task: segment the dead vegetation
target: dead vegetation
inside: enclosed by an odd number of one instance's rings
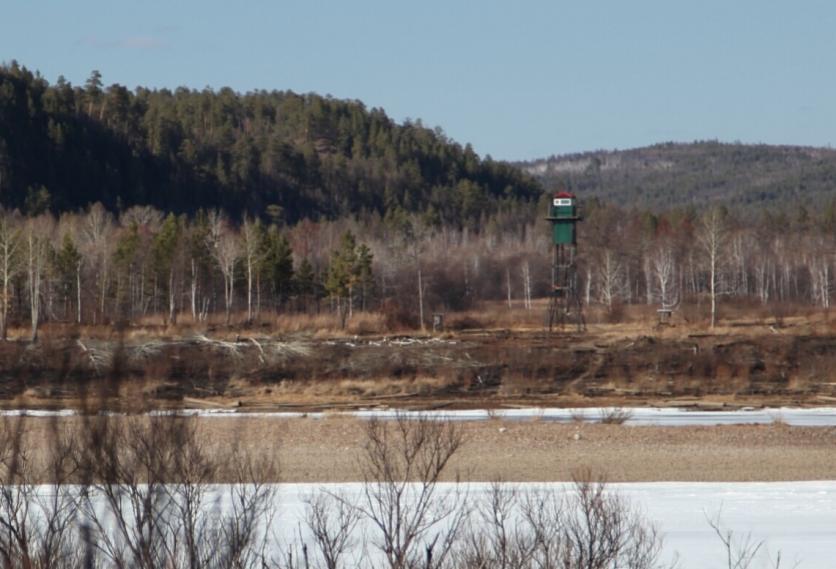
[[[616,407],[604,408],[599,412],[598,421],[603,424],[622,425],[632,418],[633,413],[628,409]]]
[[[620,407],[655,402],[713,399],[740,404],[827,404],[835,402],[836,336],[824,318],[786,316],[779,330],[774,321],[755,318],[726,319],[712,331],[682,322],[684,315],[675,315],[671,325],[661,329],[649,324],[640,307],[629,307],[630,319],[620,323],[590,323],[588,333],[545,333],[539,328],[481,328],[431,334],[331,334],[327,331],[278,333],[260,327],[191,329],[186,323],[166,331],[43,327],[40,342],[10,341],[0,343],[0,398],[9,406],[76,406],[87,390],[110,390],[109,403],[124,411],[144,406],[164,406],[187,400],[209,405],[338,407],[347,405],[386,404],[416,407],[441,405],[484,406],[519,403]],[[462,313],[446,322],[454,324],[480,317],[479,325],[493,322],[495,307],[480,314]]]

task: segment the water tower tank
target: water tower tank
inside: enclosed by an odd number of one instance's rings
[[[575,195],[568,192],[562,191],[554,194],[550,204],[547,220],[551,221],[553,225],[553,243],[556,245],[576,245],[576,223],[579,219],[577,212],[577,203]]]

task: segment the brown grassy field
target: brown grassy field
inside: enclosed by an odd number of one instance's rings
[[[412,335],[426,333],[432,328],[429,315],[423,332],[411,315],[390,312],[385,308],[371,312],[355,311],[342,329],[337,314],[323,305],[319,312],[305,313],[275,313],[264,309],[252,322],[247,322],[246,312],[235,312],[228,327],[223,314],[210,314],[206,320],[193,321],[189,314],[180,314],[176,324],[168,324],[162,315],[140,317],[129,327],[52,322],[43,325],[41,335],[49,339],[75,338],[140,340],[186,337],[198,334],[207,334],[217,338],[232,339],[241,334],[278,336],[297,335],[319,338],[392,335]],[[826,334],[836,333],[836,319],[831,319],[828,311],[805,304],[772,303],[767,305],[744,301],[720,305],[717,327],[710,329],[707,304],[683,304],[674,311],[670,326],[658,326],[656,305],[620,305],[609,311],[601,305],[585,306],[584,313],[590,333],[629,337],[633,336],[662,334],[670,336],[703,332],[718,334],[735,334],[739,333]],[[505,330],[515,332],[540,332],[544,330],[548,299],[533,299],[531,309],[525,309],[521,302],[483,302],[471,310],[444,313],[444,332],[449,333],[471,330]],[[30,331],[27,323],[11,323],[9,339],[21,341],[29,339]]]

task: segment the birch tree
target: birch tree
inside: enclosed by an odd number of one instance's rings
[[[30,338],[32,342],[38,341],[38,329],[40,321],[41,305],[41,290],[49,257],[52,235],[54,227],[54,219],[48,215],[41,215],[27,220],[24,237],[26,249],[27,289],[30,305],[31,333]]]
[[[244,254],[244,258],[246,267],[247,285],[247,322],[251,322],[253,318],[253,286],[257,271],[264,256],[263,237],[263,232],[259,220],[253,220],[249,217],[245,217],[241,229],[241,238]]]
[[[115,244],[113,222],[112,216],[100,203],[96,203],[88,210],[81,227],[81,232],[83,245],[81,249],[86,258],[88,266],[95,267],[98,295],[98,310],[102,318],[105,318],[106,301],[109,281],[110,259]]]
[[[650,260],[650,264],[657,289],[657,297],[663,309],[669,309],[676,304],[673,295],[673,287],[675,280],[675,259],[671,244],[663,243],[654,251]]]
[[[224,280],[225,324],[230,325],[232,307],[234,298],[234,288],[235,266],[242,253],[242,248],[240,238],[229,225],[225,216],[214,211],[209,218],[209,249],[221,272]]]
[[[608,310],[612,310],[614,302],[621,296],[624,285],[624,272],[622,263],[612,249],[606,248],[600,253],[597,265],[597,270],[598,292],[600,302],[606,306]]]
[[[705,257],[708,274],[708,286],[710,302],[710,326],[714,329],[716,322],[717,299],[719,290],[720,267],[726,243],[727,231],[720,209],[714,208],[703,217],[697,235],[697,242]]]
[[[8,315],[11,282],[23,270],[20,256],[21,242],[21,232],[19,228],[19,220],[15,214],[0,210],[0,281],[2,285],[2,297],[0,297],[0,339],[7,340]]]
[[[528,259],[525,259],[522,264],[521,269],[523,285],[524,305],[526,310],[531,310],[532,306],[531,299],[531,278],[530,263]]]

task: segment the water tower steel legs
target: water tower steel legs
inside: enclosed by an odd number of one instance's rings
[[[547,319],[549,332],[553,331],[555,328],[564,329],[567,323],[574,322],[578,332],[585,331],[586,325],[582,309],[582,303],[577,284],[577,268],[575,260],[575,245],[556,244],[553,251],[552,274],[552,289]]]

